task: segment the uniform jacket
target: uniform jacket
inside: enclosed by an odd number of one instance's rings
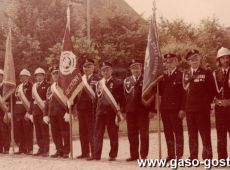
[[[14,113],[19,114],[25,114],[27,111],[23,104],[22,104],[20,99],[17,95],[17,91],[19,86],[18,84],[15,94],[14,99]],[[25,83],[27,84],[23,84],[23,91],[28,101],[31,102],[32,96],[32,84],[29,82]]]
[[[97,83],[96,88],[96,97],[97,95],[96,102],[97,103],[96,106],[97,106],[96,111],[97,115],[106,114],[116,114],[115,110],[113,108],[110,103],[104,95],[100,95],[101,93],[101,91],[99,87],[99,83]],[[122,81],[116,78],[112,77],[106,84],[107,87],[110,91],[118,104],[121,105],[123,101],[123,85]]]
[[[210,105],[213,100],[215,92],[214,82],[212,74],[210,71],[200,68],[199,67],[195,74],[193,76],[190,69],[184,73],[183,82],[184,87],[186,91],[186,99],[185,108],[186,112],[208,112],[210,109]]]
[[[42,100],[45,102],[46,100],[47,89],[49,88],[50,84],[45,80],[40,84],[38,85],[37,90],[38,93]],[[42,110],[39,107],[34,101],[35,101],[33,97],[32,98],[29,111],[30,114],[37,115],[43,114]]]
[[[159,84],[159,90],[161,98],[161,102],[160,107],[161,111],[178,110],[184,110],[185,104],[185,90],[184,90],[182,82],[183,74],[180,70],[176,69],[170,76],[166,74],[165,73],[164,77]]]
[[[147,113],[151,110],[151,108],[144,105],[142,101],[142,93],[143,79],[142,75],[138,80],[135,80],[133,76],[128,76],[124,81],[124,90],[125,98],[124,105],[124,109],[126,113],[135,112],[142,114]],[[152,109],[153,111],[154,106],[155,105],[151,105]]]

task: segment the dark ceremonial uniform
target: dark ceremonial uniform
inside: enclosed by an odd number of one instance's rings
[[[84,87],[78,95],[75,100],[77,111],[79,123],[79,131],[81,147],[82,157],[87,157],[94,152],[94,140],[95,126],[96,112],[95,114],[96,104],[96,98],[92,96],[85,86]],[[99,79],[100,78],[96,75],[94,74],[90,75],[92,76],[86,77],[88,84],[94,92],[95,94],[96,84]]]
[[[130,153],[131,159],[138,159],[140,153],[141,158],[144,159],[147,157],[149,149],[149,116],[150,108],[145,106],[142,102],[142,94],[143,78],[142,76],[135,78],[134,76],[130,76],[125,79],[124,82],[125,103],[124,105],[126,116],[128,133],[128,137],[130,145]],[[140,141],[139,140],[139,134],[140,136]],[[139,148],[139,143],[140,143],[140,147]]]
[[[25,119],[24,117],[27,111],[23,103],[18,95],[19,95],[19,87],[22,86],[22,91],[30,104],[32,97],[32,84],[29,82],[25,83],[27,84],[22,84],[18,85],[18,86],[15,93],[14,104],[14,123],[15,121],[14,130],[15,128],[14,132],[16,137],[15,139],[17,139],[19,147],[19,153],[28,153],[33,151],[33,125],[31,121]]]
[[[176,68],[173,72],[164,75],[164,77],[160,83],[159,88],[161,98],[161,102],[160,107],[162,120],[163,122],[165,138],[166,140],[168,152],[168,158],[173,159],[178,158],[178,159],[182,157],[183,155],[184,145],[183,130],[182,119],[178,116],[180,110],[184,110],[185,91],[183,87],[182,82],[183,73]]]
[[[216,70],[215,70],[213,74],[215,82],[216,89],[216,93],[215,97],[216,99],[215,112],[216,123],[217,135],[217,143],[218,159],[227,159],[228,155],[227,149],[228,149],[227,141],[227,137],[228,133],[230,136],[230,104],[229,106],[230,94],[230,69],[225,70],[220,68]],[[222,106],[217,103],[220,102],[227,101],[228,99],[228,105],[226,106]]]
[[[49,126],[43,122],[43,112],[45,111],[42,111],[35,99],[35,96],[31,95],[33,96],[32,99],[29,113],[33,115],[34,127],[35,125],[36,138],[38,146],[39,146],[38,155],[49,152]],[[45,103],[47,90],[50,85],[47,81],[44,80],[44,81],[40,83],[36,83],[37,88],[37,92],[43,102]]]
[[[115,158],[117,157],[118,149],[118,127],[115,122],[116,117],[117,113],[116,112],[103,91],[104,91],[100,85],[98,81],[96,88],[97,101],[96,116],[95,138],[95,143],[93,157],[96,159],[100,159],[102,150],[104,131],[105,131],[105,127],[107,127],[107,129],[110,141],[110,146],[111,148],[109,154],[110,158]],[[108,89],[111,93],[118,104],[122,104],[122,95],[123,97],[122,88],[123,84],[121,80],[111,77],[112,78],[105,82],[105,84]]]
[[[199,132],[202,140],[203,146],[203,150],[202,155],[203,159],[212,159],[212,153],[211,136],[210,113],[210,105],[213,100],[214,94],[214,84],[212,74],[207,70],[201,69],[203,68],[198,68],[197,71],[192,72],[191,69],[185,72],[183,79],[184,87],[186,91],[186,100],[185,107],[187,122],[189,137],[190,159],[198,159],[198,132]]]
[[[64,117],[65,113],[69,111],[68,110],[66,106],[58,101],[58,99],[54,96],[54,92],[51,90],[51,86],[55,85],[57,84],[53,84],[47,89],[46,98],[46,107],[45,111],[44,116],[49,116],[50,120],[52,137],[57,151],[56,156],[63,156],[64,154],[67,155],[70,153],[70,145],[69,126],[69,122],[65,122]],[[54,154],[53,157],[55,157]]]
[[[11,128],[10,123],[6,123],[3,121],[5,113],[4,112],[0,107],[0,153],[8,153],[9,151],[11,139],[10,133],[11,135]],[[0,88],[0,93],[2,96],[3,92],[3,86],[1,83]],[[4,103],[9,106],[9,102],[8,100]]]

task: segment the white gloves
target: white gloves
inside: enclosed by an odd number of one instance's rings
[[[70,122],[70,114],[66,112],[64,116],[65,123],[66,122]]]
[[[12,113],[8,112],[6,113],[5,114],[3,120],[5,123],[10,123],[12,117]]]
[[[44,116],[43,118],[44,124],[45,122],[48,126],[50,120],[48,116]]]
[[[28,113],[29,112],[27,112],[24,117],[25,120],[30,120],[33,124],[33,115]]]

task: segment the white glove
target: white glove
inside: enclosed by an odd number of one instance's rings
[[[31,114],[28,115],[29,120],[33,123],[33,115]]]
[[[69,113],[65,113],[64,118],[65,122],[70,122],[70,114]]]
[[[12,113],[10,112],[7,113],[8,119],[11,119],[12,117]]]
[[[43,118],[44,124],[45,122],[48,126],[50,120],[48,116],[44,116]]]

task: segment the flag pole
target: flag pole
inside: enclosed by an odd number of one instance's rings
[[[90,47],[91,37],[90,33],[91,34],[90,30],[91,30],[90,20],[91,22],[90,13],[90,0],[87,0],[87,36],[88,44]]]
[[[68,104],[68,108],[70,116],[69,126],[70,124],[69,130],[70,136],[69,134],[70,140],[70,157],[73,161],[73,149],[72,134],[72,125],[73,127],[72,120],[72,109],[71,105]],[[69,32],[70,30],[70,0],[68,0],[67,15],[67,25],[69,28]]]
[[[161,137],[161,120],[160,109],[159,104],[160,106],[159,99],[159,83],[158,81],[157,86],[156,102],[157,107],[156,105],[157,109],[158,125],[158,142],[159,154],[158,152],[159,156],[159,159],[163,158],[162,157],[162,152]],[[153,15],[155,24],[157,25],[156,20],[156,0],[154,0],[153,3]],[[157,26],[156,27],[156,34],[157,42],[158,42],[159,42],[159,40]],[[157,44],[159,50],[160,52],[159,44],[157,43]],[[161,57],[161,54],[160,55]]]
[[[13,97],[11,94],[10,99],[10,105],[11,119],[11,137],[12,151],[13,155],[15,152],[15,147],[14,132],[14,120],[13,105]]]

